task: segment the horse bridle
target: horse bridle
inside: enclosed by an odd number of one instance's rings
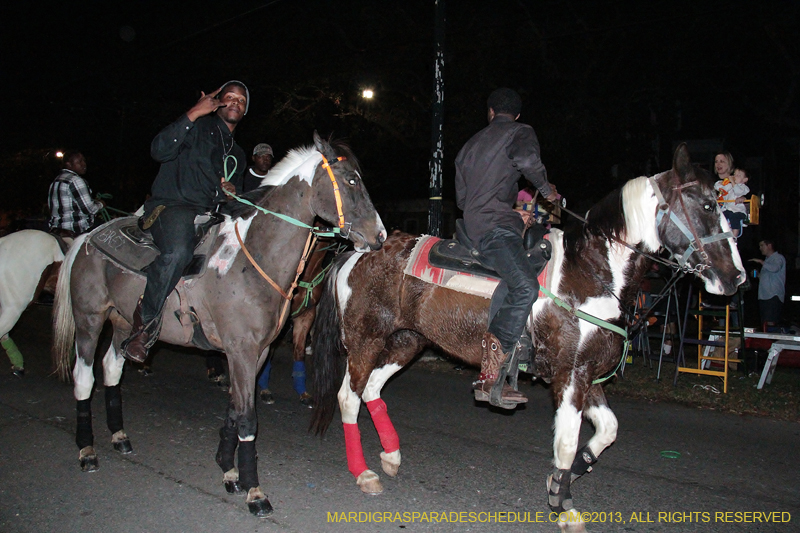
[[[260,275],[280,294],[284,301],[277,326],[279,331],[282,325],[294,292],[298,284],[299,278],[305,268],[306,263],[317,239],[317,233],[311,228],[294,279],[288,291],[283,291],[281,287],[273,280],[266,273],[257,263],[245,245],[244,241],[240,235],[237,222],[234,228],[238,243],[246,257]],[[343,204],[338,184],[331,167],[335,163],[346,160],[346,157],[340,156],[330,164],[324,155],[320,154],[323,161],[323,166],[326,170],[332,183],[337,208],[339,233],[343,238],[347,238],[350,232],[352,223],[346,223],[343,212]]]
[[[347,238],[351,229],[352,223],[345,223],[345,220],[343,212],[343,205],[339,188],[338,183],[331,168],[332,165],[338,162],[346,160],[346,157],[341,156],[337,157],[335,161],[329,163],[327,158],[322,154],[321,154],[323,162],[322,166],[327,172],[332,183],[335,201],[337,209],[338,219],[338,226],[340,230],[340,234],[343,238]]]
[[[678,192],[678,198],[686,219],[686,224],[681,221],[666,201],[654,177],[650,176],[649,179],[659,203],[656,218],[656,229],[660,224],[664,217],[668,215],[669,220],[673,222],[689,241],[689,245],[683,254],[678,256],[666,246],[670,253],[676,260],[681,270],[688,273],[699,274],[711,266],[708,254],[705,250],[704,245],[734,237],[731,231],[724,232],[714,235],[700,237],[691,219],[686,213],[686,209],[683,197],[683,189],[700,184],[697,180],[675,186],[671,189]],[[688,262],[689,258],[696,250],[703,261],[693,266]]]

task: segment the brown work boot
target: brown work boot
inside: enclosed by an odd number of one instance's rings
[[[500,343],[493,334],[486,332],[482,340],[482,353],[481,372],[478,380],[472,384],[476,401],[490,401],[491,387],[496,383],[501,365],[506,361],[506,355],[502,350]],[[525,403],[529,400],[521,393],[513,389],[508,383],[503,383],[500,407],[512,409],[519,403]]]
[[[143,323],[142,314],[142,299],[140,298],[134,311],[132,328],[129,337],[121,343],[124,358],[130,361],[138,363],[144,363],[148,355],[149,349],[155,341],[151,340],[151,336],[147,329]]]

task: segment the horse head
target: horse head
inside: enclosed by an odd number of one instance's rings
[[[728,224],[718,206],[711,176],[704,170],[691,164],[687,145],[683,142],[675,151],[672,170],[653,177],[654,191],[658,197],[657,220],[658,234],[662,245],[670,251],[684,269],[702,278],[709,293],[731,295],[747,277]]]
[[[362,180],[358,161],[347,146],[341,143],[332,144],[322,138],[314,131],[314,144],[316,149],[322,156],[322,161],[316,168],[312,184],[311,201],[312,208],[317,216],[339,228],[342,236],[351,240],[354,244],[356,251],[363,252],[380,249],[387,236],[386,230],[370,199]]]

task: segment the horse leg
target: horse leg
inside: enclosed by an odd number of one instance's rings
[[[388,415],[386,404],[380,397],[380,392],[388,379],[412,360],[422,349],[426,345],[427,341],[423,336],[409,330],[403,330],[393,334],[386,342],[386,348],[379,359],[388,363],[372,370],[365,386],[362,397],[369,411],[375,427],[377,431],[384,451],[380,454],[382,470],[392,478],[397,475],[401,461],[401,456],[398,435]]]
[[[373,370],[369,378],[362,397],[368,409],[381,442],[384,451],[380,454],[382,470],[391,477],[396,477],[401,461],[399,439],[398,435],[388,415],[387,406],[380,396],[380,391],[389,378],[402,368],[399,364],[390,364]]]
[[[351,379],[348,361],[348,367],[341,387],[337,396],[340,408],[343,426],[348,467],[362,491],[368,494],[380,494],[383,490],[378,475],[367,467],[363,452],[360,433],[357,422],[358,415],[361,404],[361,398],[351,389]]]
[[[592,471],[592,466],[602,452],[616,440],[618,425],[617,419],[608,406],[602,387],[598,385],[592,385],[586,396],[584,415],[595,426],[595,433],[592,437],[577,453],[571,467],[571,478],[573,482],[587,472]]]
[[[112,434],[112,444],[115,450],[123,454],[131,454],[133,450],[129,439],[124,430],[121,391],[119,383],[122,375],[125,359],[119,355],[119,345],[126,336],[120,333],[120,329],[115,322],[113,339],[104,357],[103,361],[107,423],[108,428]]]
[[[24,359],[20,351],[15,343],[7,333],[0,338],[0,345],[6,352],[12,366],[12,373],[16,376],[21,378],[24,374]]]
[[[76,432],[76,443],[79,448],[79,459],[82,472],[95,472],[99,467],[97,455],[93,447],[93,437],[91,403],[91,395],[94,383],[93,366],[93,357],[88,362],[76,349],[76,359],[73,371],[74,387],[74,393],[76,400],[77,427]]]
[[[580,514],[573,506],[572,496],[570,491],[571,477],[571,468],[576,455],[580,432],[584,394],[585,389],[576,383],[574,371],[567,379],[567,385],[556,384],[554,390],[558,406],[556,411],[554,429],[554,472],[547,478],[548,504],[552,511],[559,514],[559,528],[565,531],[576,532],[585,531],[585,526]]]
[[[76,443],[80,449],[79,458],[82,470],[86,472],[92,472],[99,468],[97,456],[93,446],[93,437],[91,403],[91,397],[94,384],[94,375],[93,371],[95,350],[100,332],[108,314],[82,314],[76,313],[75,364],[73,369],[74,393],[77,403],[76,409],[77,415]]]
[[[269,346],[265,346],[256,364],[245,364],[246,356],[241,353],[237,354],[233,351],[228,351],[229,368],[231,379],[231,405],[228,411],[228,420],[234,420],[238,441],[238,472],[241,489],[247,491],[246,502],[251,513],[260,517],[267,516],[273,512],[273,508],[260,486],[258,476],[257,465],[256,438],[258,422],[254,402],[254,397],[256,377],[256,370],[267,357]],[[243,353],[253,353],[244,348]],[[228,430],[228,421],[223,429]]]
[[[300,402],[310,408],[312,407],[312,399],[310,394],[306,390],[305,356],[307,339],[315,318],[316,312],[315,308],[310,308],[305,310],[294,318],[292,323],[293,331],[293,369],[292,373],[293,383],[293,387],[296,393],[300,395]]]
[[[228,407],[226,418],[223,427],[219,430],[220,437],[220,441],[215,459],[217,463],[223,471],[223,481],[226,491],[230,494],[239,494],[243,492],[239,479],[239,472],[235,465],[235,453],[239,443],[234,407],[232,403]]]

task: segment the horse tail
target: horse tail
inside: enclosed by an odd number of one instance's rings
[[[336,281],[341,266],[353,254],[347,253],[337,257],[327,275],[324,289],[318,304],[313,337],[310,369],[312,377],[311,381],[316,405],[312,413],[309,430],[323,437],[333,419],[337,403],[337,395],[343,379],[346,362],[346,352],[341,339],[341,319],[339,315],[336,294]]]
[[[64,260],[59,275],[54,302],[53,319],[53,340],[52,355],[56,373],[62,381],[69,381],[71,376],[73,348],[76,328],[73,313],[71,297],[71,284],[70,280],[72,269],[75,259],[87,236],[81,235],[75,239]]]

